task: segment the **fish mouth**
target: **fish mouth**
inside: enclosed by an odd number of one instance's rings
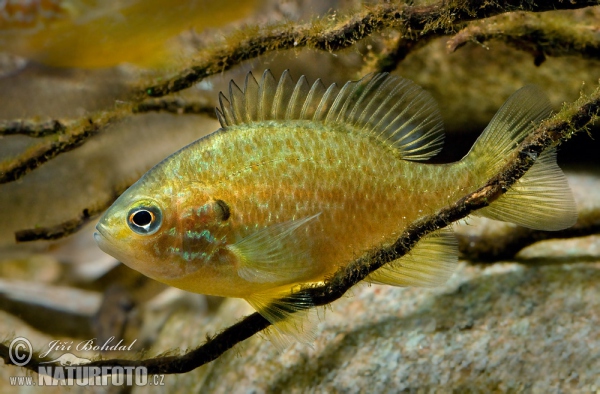
[[[104,227],[99,223],[96,227],[96,231],[93,235],[95,241],[100,250],[114,257],[113,243],[114,238],[110,234],[105,227]]]
[[[93,236],[96,242],[99,243],[104,240],[103,234],[102,236],[99,232],[94,232]]]
[[[109,249],[108,245],[109,243],[107,238],[99,232],[94,232],[93,236],[96,243],[99,249],[108,254],[108,249]]]
[[[100,247],[104,244],[109,241],[109,237],[107,236],[107,232],[105,228],[104,228],[100,222],[96,226],[96,230],[97,230],[93,235],[96,242]]]

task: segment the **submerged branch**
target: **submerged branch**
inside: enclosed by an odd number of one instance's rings
[[[385,39],[383,48],[370,52],[373,59],[367,62],[359,74],[361,76],[371,72],[393,72],[404,59],[412,52],[428,44],[433,39],[437,37],[435,34],[425,33],[416,38],[410,38],[399,36],[392,39]]]
[[[379,72],[391,72],[395,70],[400,62],[404,60],[409,53],[427,44],[434,36],[432,35],[426,35],[417,40],[406,38],[400,38],[396,46],[390,50],[386,51],[383,57],[380,58],[375,68]]]
[[[180,98],[171,99],[167,98],[163,99],[152,99],[146,100],[133,107],[133,113],[158,112],[167,112],[177,114],[193,114],[206,115],[211,117],[217,119],[214,105],[208,105],[204,103],[187,101]]]
[[[508,18],[502,18],[495,23],[477,24],[466,27],[448,41],[447,48],[450,53],[455,51],[469,42],[483,43],[490,40],[500,40],[517,49],[531,53],[534,57],[536,66],[545,61],[546,56],[556,57],[577,55],[589,59],[600,60],[600,37],[597,33],[600,26],[574,26],[565,21],[559,26],[552,20],[547,21],[532,17],[526,14],[518,14]]]
[[[508,190],[534,163],[536,158],[546,149],[570,138],[575,132],[585,129],[588,124],[600,116],[600,87],[589,97],[582,96],[576,103],[566,107],[552,118],[542,122],[528,138],[520,144],[509,163],[495,176],[479,189],[433,215],[422,218],[407,228],[393,245],[370,253],[340,269],[322,286],[305,288],[300,291],[310,296],[315,306],[326,305],[340,298],[351,288],[377,269],[390,262],[404,255],[422,238],[428,234],[453,222],[464,218],[476,210],[487,206]],[[214,360],[238,343],[267,328],[271,324],[258,313],[254,313],[209,339],[205,344],[181,356],[158,357],[144,360],[131,360],[115,359],[95,361],[85,365],[98,367],[107,366],[136,367],[146,367],[149,374],[167,374],[187,372]],[[0,355],[6,364],[11,364],[8,345],[0,343]],[[25,368],[37,372],[41,359],[35,354]],[[48,369],[59,365],[55,363],[44,364]]]
[[[81,145],[113,121],[122,118],[126,115],[126,111],[121,110],[102,114],[96,116],[83,119],[75,122],[60,134],[47,136],[41,143],[35,145],[27,150],[15,159],[0,163],[0,184],[17,180],[36,168],[60,154],[71,150]]]
[[[50,120],[42,122],[35,122],[28,120],[14,120],[10,121],[0,121],[0,136],[5,135],[14,135],[18,134],[36,138],[44,137],[50,135],[64,132],[66,130],[66,126],[61,122],[57,120]]]
[[[112,111],[103,112],[95,116],[71,122],[67,126],[58,120],[54,120],[38,123],[27,121],[8,121],[0,123],[0,136],[10,134],[21,134],[33,137],[45,137],[44,141],[35,145],[16,158],[0,163],[0,184],[15,181],[62,153],[67,152],[80,146],[114,121],[124,118],[132,113],[139,113],[155,111],[162,111],[180,114],[199,114],[206,115],[216,118],[215,107],[195,102],[187,102],[181,99],[166,99],[156,100],[144,100],[136,105],[122,106]],[[55,239],[60,238],[61,231],[60,227],[73,228],[73,231],[66,229],[63,234],[67,236],[81,227],[73,224],[73,220],[78,223],[86,220],[85,211],[81,217],[47,229],[24,230],[27,234],[21,241],[40,239]]]
[[[467,259],[474,262],[495,262],[514,258],[524,248],[540,241],[552,239],[565,239],[583,237],[600,233],[600,220],[582,223],[580,222],[569,228],[558,231],[549,231],[535,230],[522,227],[512,228],[510,231],[500,235],[496,234],[485,236],[470,236],[457,234],[457,238],[459,243],[459,250],[462,256]]]
[[[227,70],[241,62],[269,52],[305,47],[328,51],[336,51],[347,48],[374,33],[389,28],[398,29],[404,38],[417,41],[421,35],[440,36],[452,32],[457,25],[474,20],[481,19],[517,10],[535,12],[565,9],[576,9],[600,4],[597,0],[574,0],[570,1],[552,0],[536,3],[519,0],[508,0],[484,3],[474,0],[451,1],[427,6],[419,6],[384,4],[364,9],[343,19],[330,22],[319,21],[300,26],[294,25],[275,26],[257,31],[222,47],[200,54],[201,60],[194,65],[162,83],[141,89],[141,94],[153,97],[161,97],[187,88],[207,77]]]
[[[78,147],[104,128],[110,121],[131,115],[136,108],[138,113],[150,110],[181,111],[191,114],[195,109],[174,106],[168,102],[151,104],[142,102],[149,97],[159,97],[183,90],[212,75],[223,72],[242,62],[270,52],[305,47],[327,51],[335,51],[350,47],[358,41],[388,28],[397,29],[400,33],[398,45],[382,58],[378,67],[384,70],[390,70],[410,52],[432,38],[451,33],[468,22],[518,10],[532,12],[577,9],[600,4],[599,0],[550,0],[536,3],[522,0],[507,0],[481,3],[475,0],[462,0],[425,6],[383,4],[375,6],[365,6],[358,12],[335,18],[323,19],[302,25],[287,23],[269,27],[248,28],[225,39],[225,43],[202,52],[198,55],[199,59],[194,65],[181,71],[173,77],[157,85],[141,87],[135,93],[131,104],[114,110],[109,110],[92,119],[84,118],[74,121],[64,128],[57,120],[45,126],[26,121],[23,127],[19,126],[19,121],[10,121],[4,124],[4,133],[0,124],[0,135],[17,133],[40,137],[45,136],[45,140],[13,159],[0,163],[0,184],[17,180],[60,154]],[[196,108],[203,113],[204,108]]]

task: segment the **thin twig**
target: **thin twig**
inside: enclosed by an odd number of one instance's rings
[[[206,115],[216,119],[215,105],[207,105],[203,103],[186,101],[180,98],[169,99],[168,97],[163,99],[152,99],[146,100],[133,107],[133,113],[158,112],[167,112],[177,114],[193,114]]]
[[[470,236],[462,234],[457,234],[457,238],[459,243],[459,251],[464,258],[474,262],[495,262],[514,258],[522,249],[535,243],[540,241],[552,239],[565,239],[582,237],[600,233],[600,221],[589,223],[578,223],[570,228],[558,231],[547,231],[535,230],[522,227],[511,228],[510,232],[500,235],[494,234],[491,236]]]
[[[36,168],[60,154],[74,149],[81,145],[110,123],[125,116],[127,112],[123,110],[105,113],[78,121],[58,135],[50,135],[42,142],[29,149],[14,160],[6,161],[0,164],[0,184],[17,180]]]
[[[573,26],[566,23],[557,28],[555,23],[533,18],[526,14],[519,14],[509,18],[503,18],[493,23],[479,24],[466,27],[448,41],[447,48],[449,52],[453,52],[469,42],[483,43],[490,40],[503,41],[515,48],[531,53],[534,57],[537,66],[544,62],[547,56],[556,57],[577,55],[589,59],[600,60],[600,37],[598,33],[600,26]]]
[[[13,120],[9,121],[0,121],[0,136],[5,135],[12,135],[19,134],[37,138],[44,137],[48,135],[62,133],[66,130],[66,126],[61,122],[57,120],[51,120],[40,122],[35,122],[28,120]]]
[[[393,40],[383,40],[386,41],[392,41],[384,43],[386,44],[379,54],[375,55],[375,60],[372,64],[367,63],[361,70],[360,75],[364,75],[371,72],[393,72],[404,59],[412,52],[428,44],[432,39],[437,37],[437,35],[430,33],[426,33],[416,38],[408,38],[400,36]]]
[[[422,218],[408,227],[393,245],[372,252],[340,269],[322,286],[305,288],[300,291],[308,295],[316,306],[326,305],[340,298],[352,287],[364,279],[371,273],[386,264],[404,255],[424,236],[453,222],[464,218],[476,210],[487,206],[508,190],[534,163],[536,158],[546,149],[570,138],[575,132],[585,129],[588,124],[600,116],[600,87],[589,97],[582,97],[576,104],[565,108],[551,119],[542,122],[528,138],[520,144],[510,161],[504,166],[500,172],[489,180],[486,185],[433,215]],[[89,367],[115,366],[128,367],[146,367],[149,374],[167,374],[188,372],[217,358],[238,343],[267,328],[271,324],[258,313],[254,313],[221,332],[201,346],[181,356],[158,357],[144,360],[129,360],[115,359],[95,361],[85,365]],[[0,355],[6,364],[12,364],[7,344],[0,344]],[[24,368],[37,372],[41,361],[37,355],[33,355],[32,359]],[[44,364],[50,374],[52,368],[60,366],[56,363]]]

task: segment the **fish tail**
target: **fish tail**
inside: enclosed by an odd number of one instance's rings
[[[533,166],[501,197],[489,206],[476,212],[476,215],[514,223],[529,228],[544,230],[560,230],[571,226],[577,221],[577,213],[573,196],[565,176],[556,163],[556,147],[543,152],[536,160]],[[462,162],[465,167],[471,169],[481,183],[498,172],[507,162],[518,145],[532,132],[534,125],[550,115],[551,107],[548,99],[543,91],[538,87],[529,85],[515,92],[498,111]]]

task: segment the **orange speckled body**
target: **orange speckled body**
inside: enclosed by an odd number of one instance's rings
[[[168,197],[185,189],[194,191],[178,202],[175,197],[168,209],[181,212],[185,204],[193,210],[210,196],[227,202],[231,208],[231,217],[220,235],[226,237],[220,248],[238,241],[257,229],[289,220],[322,213],[317,220],[307,226],[299,237],[309,245],[310,256],[305,263],[311,265],[303,280],[307,282],[317,282],[334,272],[340,265],[348,263],[368,250],[393,241],[406,226],[417,218],[432,213],[472,189],[478,180],[460,162],[453,165],[430,165],[401,160],[395,150],[379,143],[367,135],[338,130],[308,122],[299,121],[284,127],[267,122],[250,126],[239,126],[215,133],[197,142],[158,165],[149,175],[162,186],[158,193]],[[239,277],[234,269],[220,270],[228,264],[236,264],[235,258],[225,251],[224,256],[207,264],[216,275],[207,275],[207,271],[197,271],[187,276],[165,280],[175,286],[215,295],[241,297],[271,287],[273,283],[251,283]],[[179,215],[174,220],[178,229],[173,237],[163,237],[154,259],[168,262],[177,256],[166,251],[192,227],[182,223]]]

